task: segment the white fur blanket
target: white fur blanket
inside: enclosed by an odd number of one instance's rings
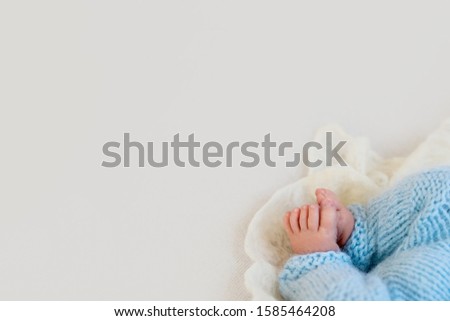
[[[284,232],[282,225],[282,216],[288,210],[300,205],[315,201],[314,192],[317,187],[326,187],[336,192],[346,204],[355,202],[363,203],[400,179],[415,172],[440,165],[450,165],[450,119],[448,119],[407,157],[383,159],[372,150],[367,139],[359,137],[351,137],[339,128],[323,128],[318,131],[315,141],[321,142],[324,146],[325,134],[328,130],[333,132],[333,141],[343,140],[348,141],[339,153],[349,166],[343,167],[337,164],[328,167],[324,166],[310,169],[305,177],[296,182],[277,191],[267,203],[257,212],[249,225],[245,241],[245,251],[254,262],[245,275],[245,283],[254,300],[280,300],[277,277],[283,264],[291,254],[287,236]],[[320,153],[316,155],[310,154],[312,159],[325,159]]]

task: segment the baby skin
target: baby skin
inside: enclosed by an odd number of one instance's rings
[[[384,192],[362,204],[351,204],[345,207],[331,190],[320,188],[316,190],[316,203],[297,208],[285,214],[283,224],[289,238],[294,254],[284,264],[279,276],[279,285],[280,295],[286,300],[428,300],[450,300],[450,216],[450,165],[428,170],[405,178],[388,188]]]
[[[284,227],[288,235],[291,245],[292,251],[296,254],[307,254],[317,252],[338,251],[344,247],[352,232],[354,227],[354,218],[350,211],[347,209],[333,192],[327,189],[320,188],[315,191],[317,204],[305,205],[288,212],[284,215]]]

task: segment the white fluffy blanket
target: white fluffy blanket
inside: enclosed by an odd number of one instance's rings
[[[372,150],[367,139],[360,137],[351,137],[339,128],[323,128],[318,131],[315,140],[321,142],[325,147],[325,133],[329,131],[333,132],[333,141],[343,140],[348,141],[339,153],[349,166],[343,167],[337,164],[328,167],[324,166],[310,169],[305,177],[296,182],[277,191],[272,197],[256,214],[249,225],[245,242],[245,251],[254,262],[245,275],[245,283],[254,300],[280,300],[277,277],[283,264],[291,254],[287,238],[282,226],[282,216],[286,211],[302,204],[315,201],[314,192],[317,187],[325,187],[331,189],[337,193],[346,204],[355,202],[363,203],[400,179],[415,172],[439,165],[450,165],[450,119],[448,119],[407,157],[383,159]],[[326,159],[319,152],[316,156],[311,154],[311,160],[318,159]]]

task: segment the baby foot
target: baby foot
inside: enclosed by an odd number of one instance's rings
[[[340,247],[344,247],[349,238],[350,237],[354,227],[354,218],[351,212],[344,206],[335,193],[330,190],[323,188],[318,188],[315,193],[319,206],[325,206],[326,203],[330,204],[336,208],[337,218],[337,242]]]
[[[335,251],[339,251],[339,247],[337,243],[336,208],[329,203],[325,204],[321,209],[318,205],[306,205],[302,207],[286,213],[284,217],[284,226],[290,240],[293,252],[297,254],[305,254],[317,252]]]

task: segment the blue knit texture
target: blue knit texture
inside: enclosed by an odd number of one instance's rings
[[[365,205],[355,204],[348,207],[355,218],[355,226],[351,236],[341,252],[323,252],[304,255],[295,255],[287,261],[279,277],[280,294],[287,300],[450,300],[450,167],[441,167],[408,177]]]

